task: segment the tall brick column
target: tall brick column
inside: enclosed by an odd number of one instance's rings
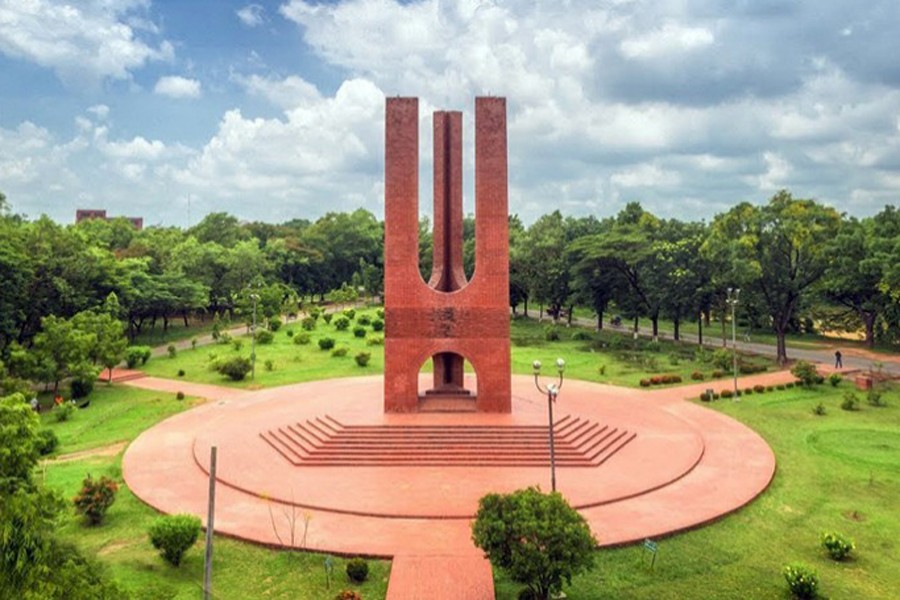
[[[511,411],[508,291],[508,221],[506,107],[505,98],[476,98],[476,265],[472,281],[466,281],[462,261],[462,114],[443,110],[434,114],[434,232],[433,269],[428,284],[423,281],[418,270],[418,101],[414,98],[388,98],[386,104],[385,151],[385,376],[384,399],[386,412],[413,412],[419,409],[418,371],[429,357],[434,360],[434,385],[430,392],[467,398],[475,391],[463,388],[463,358],[471,362],[477,377],[477,393],[473,397],[476,410],[486,412],[507,412]]]

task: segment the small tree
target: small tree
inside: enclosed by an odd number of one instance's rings
[[[564,581],[570,584],[573,576],[592,567],[596,542],[585,519],[568,505],[560,493],[543,494],[538,488],[530,487],[507,495],[489,494],[481,498],[473,529],[473,540],[494,566],[507,572],[514,581],[526,585],[539,600],[549,600],[551,591],[559,589]]]
[[[800,360],[791,368],[791,373],[806,386],[811,386],[817,381],[818,373],[814,365],[806,361]]]
[[[186,514],[162,516],[153,521],[149,530],[149,535],[153,547],[159,550],[162,557],[173,566],[179,566],[185,553],[198,539],[201,528],[201,520],[195,516]]]
[[[114,502],[118,487],[115,481],[104,476],[99,479],[94,479],[90,474],[83,480],[82,490],[72,499],[77,512],[85,517],[90,525],[100,525],[108,509]]]

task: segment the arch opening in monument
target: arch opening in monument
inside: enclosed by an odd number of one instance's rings
[[[457,353],[449,351],[435,353],[430,360],[426,360],[420,369],[418,394],[420,402],[437,399],[460,401],[471,401],[473,411],[477,398],[477,374],[472,364],[463,356]],[[431,373],[426,373],[430,361]]]

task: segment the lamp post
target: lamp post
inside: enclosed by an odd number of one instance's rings
[[[260,297],[258,293],[251,292],[249,296],[253,303],[253,307],[251,331],[251,380],[255,381],[255,367],[256,355],[255,351],[256,339],[255,332],[256,334],[257,304]]]
[[[738,371],[736,349],[736,319],[735,317],[736,307],[739,301],[740,288],[729,288],[727,290],[727,297],[726,301],[731,307],[732,333],[733,365],[734,393],[735,402],[739,400],[738,391],[738,385],[737,381]]]
[[[551,488],[554,493],[556,489],[555,458],[553,407],[563,383],[564,375],[565,361],[561,358],[557,358],[556,363],[558,374],[558,381],[555,383],[551,383],[543,387],[539,381],[539,377],[542,364],[538,359],[533,362],[534,381],[537,388],[541,393],[547,394],[548,405],[549,431],[550,462],[551,468]]]

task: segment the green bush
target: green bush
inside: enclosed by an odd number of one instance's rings
[[[730,398],[734,397],[734,392],[730,389],[725,389],[720,392],[722,398]]]
[[[52,429],[42,428],[37,431],[37,438],[35,441],[35,446],[40,456],[45,456],[51,454],[59,446],[59,440],[55,433]]]
[[[367,352],[361,352],[355,355],[355,360],[358,366],[363,367],[367,366],[371,358],[371,353]]]
[[[335,339],[328,337],[323,337],[318,340],[318,345],[321,350],[329,350],[335,347]]]
[[[704,380],[704,375],[702,372],[698,371],[694,371],[691,375],[691,379],[696,381],[700,381]]]
[[[796,364],[791,369],[791,374],[804,383],[802,385],[809,386],[815,383],[818,376],[815,365],[804,360],[798,360]]]
[[[287,337],[291,338],[293,337],[295,333],[293,329],[291,328],[287,328],[285,331]]]
[[[185,399],[185,395],[183,391],[178,391],[176,394],[176,399],[179,400],[183,400]]]
[[[380,308],[376,310],[376,314],[378,318],[379,319],[384,320],[385,316],[384,310]]]
[[[168,357],[171,358],[175,358],[177,354],[177,350],[174,344],[169,344],[167,348]]]
[[[763,393],[767,391],[766,387],[760,384],[753,385],[753,389],[755,393]]]
[[[174,566],[179,566],[185,553],[198,539],[201,529],[201,520],[196,516],[184,514],[162,516],[154,520],[149,529],[149,537],[154,548],[160,551],[161,556],[168,562]]]
[[[74,399],[86,398],[93,390],[95,381],[94,377],[86,378],[73,378],[70,383],[71,397]]]
[[[357,319],[358,324],[363,326],[367,326],[371,325],[372,320],[370,316],[366,314],[361,314]]]
[[[648,351],[651,352],[657,353],[661,352],[662,348],[661,343],[657,340],[652,340],[647,342],[644,348]]]
[[[271,344],[274,340],[274,335],[271,331],[263,329],[256,331],[255,335],[257,343],[264,345]]]
[[[361,326],[358,326],[354,327],[353,332],[354,336],[358,338],[363,338],[366,336],[367,330],[365,327]]]
[[[842,376],[836,372],[829,375],[828,380],[829,384],[833,387],[837,387],[842,380]]]
[[[265,370],[270,372],[274,370],[274,361],[271,359],[266,359],[264,363]]]
[[[843,561],[855,548],[853,541],[836,532],[826,532],[822,534],[822,545],[829,554],[832,559],[836,561]]]
[[[343,315],[347,317],[349,320],[353,320],[356,316],[356,312],[354,308],[349,308],[343,311]]]
[[[383,336],[371,336],[366,341],[367,345],[372,346],[384,346],[384,340]]]
[[[381,319],[377,319],[373,321],[372,322],[372,330],[376,332],[379,332],[384,330],[384,321]]]
[[[886,407],[887,403],[883,400],[881,392],[880,392],[875,389],[870,389],[867,393],[867,403],[874,407]]]
[[[225,345],[230,344],[232,340],[232,339],[231,335],[227,332],[222,332],[219,337],[218,339],[218,343]]]
[[[198,339],[195,337],[194,336],[191,340],[191,344],[192,350],[195,350],[198,343]]]
[[[309,333],[303,332],[294,336],[293,343],[299,345],[304,345],[309,344],[311,339]]]
[[[818,576],[813,570],[805,565],[798,563],[795,563],[784,566],[783,570],[783,574],[787,582],[790,593],[796,598],[804,600],[817,598],[818,588]]]
[[[63,422],[68,421],[76,409],[73,403],[69,402],[64,402],[55,408],[53,412],[56,422]]]
[[[592,339],[592,335],[588,332],[583,330],[578,330],[572,335],[572,339],[578,341],[588,341]]]
[[[178,378],[179,377],[183,377],[185,376],[185,372],[183,369],[179,369],[177,373]]]
[[[277,332],[282,326],[282,322],[279,316],[273,316],[268,319],[267,323],[269,331],[273,332]]]
[[[726,371],[732,368],[734,357],[732,352],[721,348],[714,351],[712,355],[712,363],[722,371]]]
[[[827,412],[825,405],[820,401],[813,409],[813,414],[820,416],[826,416]]]
[[[365,581],[368,575],[369,569],[367,561],[361,558],[353,558],[347,561],[346,572],[349,579],[355,583],[361,583]]]
[[[349,349],[346,347],[340,347],[338,348],[334,348],[331,353],[331,357],[343,357],[347,355]]]
[[[124,358],[128,368],[133,368],[140,364],[145,364],[152,354],[151,348],[147,346],[131,346],[126,349]]]
[[[217,371],[223,375],[234,381],[242,381],[252,369],[252,364],[250,359],[245,357],[234,357],[217,365]]]
[[[82,487],[78,494],[72,499],[77,513],[84,516],[90,525],[97,525],[101,523],[108,509],[114,502],[118,487],[116,482],[104,476],[95,481],[89,473],[82,483]]]
[[[337,331],[343,331],[347,330],[350,324],[350,320],[345,316],[340,316],[332,321]]]
[[[855,411],[859,409],[859,399],[855,393],[850,391],[844,393],[843,399],[841,403],[841,409],[848,411]]]
[[[321,316],[326,324],[330,324],[332,320],[334,314],[330,313],[325,313]]]
[[[544,333],[544,337],[546,341],[559,341],[561,336],[559,330],[559,328],[554,325],[550,325],[545,328]]]
[[[317,319],[311,316],[303,318],[301,322],[301,326],[304,330],[309,331],[313,331],[316,327],[316,323]]]

